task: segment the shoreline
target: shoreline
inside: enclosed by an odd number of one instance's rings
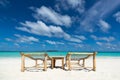
[[[118,59],[116,58],[120,59],[120,56],[96,56],[96,58],[102,58],[100,59],[105,58]],[[5,58],[10,59],[17,58],[21,58],[21,56],[16,56],[18,57],[15,56],[11,57],[13,56],[9,57],[4,57],[0,56],[0,59],[4,59]],[[62,56],[65,57],[67,56]]]
[[[114,53],[110,52],[101,52],[103,53],[98,52],[96,56],[97,57],[106,57],[104,58],[111,57],[117,57],[115,58],[120,57],[120,52],[112,52]],[[21,57],[20,52],[0,52],[0,58],[5,57],[9,58],[10,57],[15,57],[13,58],[17,57]],[[49,56],[56,55],[56,56],[59,55],[66,56],[67,52],[49,52],[47,53]]]

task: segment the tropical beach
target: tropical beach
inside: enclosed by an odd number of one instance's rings
[[[0,0],[0,80],[120,80],[120,75],[119,77],[120,69],[120,63],[119,65],[120,59],[120,0]]]
[[[48,71],[43,71],[43,69],[38,69],[40,70],[36,69],[34,71],[34,69],[30,71],[29,70],[24,72],[21,72],[21,57],[18,51],[16,54],[17,55],[15,58],[15,53],[13,53],[14,55],[14,57],[10,56],[9,55],[11,54],[12,56],[12,52],[8,55],[8,56],[4,57],[6,56],[0,56],[0,79],[3,80],[8,80],[6,79],[12,80],[16,80],[14,79],[21,80],[31,80],[35,79],[50,80],[62,80],[60,79],[65,80],[75,80],[80,79],[89,80],[87,79],[92,80],[109,80],[107,79],[112,80],[119,80],[120,78],[119,74],[120,72],[119,68],[120,66],[119,62],[120,60],[120,54],[118,51],[116,54],[112,53],[106,53],[107,55],[99,55],[102,54],[103,53],[97,53],[99,54],[98,56],[97,54],[96,61],[96,71],[91,71],[83,69],[79,69],[75,70],[67,71],[60,68],[56,68],[52,69],[50,67],[46,70]],[[27,62],[26,60],[26,66],[32,66],[36,63],[32,60],[30,59],[29,58]],[[62,61],[57,61],[56,65],[60,66],[61,62]],[[114,55],[114,57],[111,56]],[[108,55],[109,54],[109,57]]]

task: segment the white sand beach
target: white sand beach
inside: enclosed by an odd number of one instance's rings
[[[120,59],[119,57],[117,58],[109,58],[111,57],[104,58],[100,57],[98,58],[97,56],[96,65],[96,69],[95,73],[94,71],[76,70],[66,71],[59,68],[53,68],[55,69],[48,68],[47,71],[41,71],[43,70],[35,71],[30,72],[30,71],[21,72],[21,58],[1,58],[0,61],[0,80],[120,80],[120,66],[119,61],[120,63]],[[34,62],[35,61],[30,60],[30,62]],[[59,65],[59,61],[58,64],[56,65]],[[28,65],[29,63],[29,62],[27,63]]]

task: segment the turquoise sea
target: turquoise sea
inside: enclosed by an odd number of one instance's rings
[[[16,51],[17,52],[13,51],[15,52],[9,51],[11,52],[7,51],[8,52],[4,51],[0,51],[0,58],[4,57],[2,58],[7,57],[11,58],[15,57],[13,58],[21,57],[20,52]],[[120,52],[98,52],[97,57],[120,57]],[[69,52],[47,52],[49,56],[58,56],[59,55],[60,56],[64,56]]]

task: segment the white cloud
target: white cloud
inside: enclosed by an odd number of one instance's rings
[[[86,45],[74,43],[68,43],[68,45],[73,46],[77,48],[82,48]]]
[[[69,38],[67,38],[65,39],[73,42],[78,42],[78,43],[82,42],[80,39],[71,37]]]
[[[13,35],[17,38],[13,39],[9,38],[5,38],[5,40],[13,42],[15,42],[15,45],[17,45],[17,43],[30,43],[30,44],[34,42],[39,42],[39,39],[36,38],[32,36],[28,36],[16,34]]]
[[[77,45],[73,45],[78,48],[83,48],[85,46],[82,44],[75,44]]]
[[[86,40],[86,37],[82,35],[74,35],[74,37],[79,38],[81,40]]]
[[[104,42],[97,42],[95,43],[99,45],[99,49],[104,50],[116,50],[114,49],[118,50],[117,49],[119,50],[118,45],[119,47],[119,44],[115,44],[107,42],[108,43]]]
[[[46,40],[46,42],[50,44],[54,44],[55,46],[56,42],[54,41]]]
[[[99,20],[99,24],[98,25],[103,32],[108,32],[109,28],[110,30],[110,25],[106,22],[102,20]]]
[[[92,38],[95,40],[99,39],[94,35],[91,35],[91,39]]]
[[[96,42],[97,45],[101,46],[103,44],[100,42]]]
[[[9,1],[7,0],[0,0],[0,6],[5,7],[9,4]]]
[[[55,7],[59,12],[61,9],[66,10],[74,9],[74,11],[76,11],[80,13],[80,14],[84,12],[85,10],[85,0],[57,0],[56,4],[57,3],[55,6]]]
[[[63,44],[65,43],[59,42],[54,41],[46,40],[47,43],[55,45],[58,44]]]
[[[6,41],[11,41],[13,40],[9,38],[5,38]]]
[[[111,0],[98,0],[97,3],[96,3],[86,12],[87,13],[83,15],[85,16],[81,19],[80,25],[81,23],[81,27],[80,28],[85,30],[86,31],[91,32],[95,32],[93,31],[97,28],[95,28],[96,24],[98,24],[98,21],[107,17],[107,15],[109,15],[111,11],[112,11],[120,5],[120,0],[115,0],[117,1]]]
[[[76,9],[79,13],[83,13],[85,10],[84,6],[85,2],[85,0],[67,0],[68,4],[74,9]]]
[[[22,35],[24,36],[22,36],[18,34],[14,34],[14,36],[18,37],[17,38],[16,42],[24,43],[28,42],[32,43],[30,42],[39,42],[39,39],[32,37],[34,36],[28,36],[30,37],[26,36]]]
[[[91,39],[92,38],[95,40],[101,40],[105,41],[110,42],[115,40],[115,38],[111,36],[109,37],[98,37],[94,35],[91,35]]]
[[[115,14],[114,13],[114,17],[116,18],[116,21],[120,23],[120,11]]]
[[[14,43],[15,46],[19,47],[21,46],[17,43]]]
[[[46,22],[50,22],[56,24],[56,25],[60,25],[68,27],[70,27],[70,26],[72,22],[70,16],[66,15],[62,15],[58,13],[51,9],[44,6],[40,7],[42,8],[36,8],[35,10],[36,14],[35,12],[34,17],[37,19],[41,19]]]
[[[64,32],[61,27],[57,26],[51,26],[53,25],[47,26],[46,24],[41,21],[33,22],[27,21],[24,23],[20,23],[25,27],[16,27],[17,29],[31,33],[44,36],[53,37],[53,36],[56,37],[71,37],[66,33]]]
[[[57,26],[53,26],[53,25],[48,26],[44,23],[41,21],[34,22],[26,21],[25,23],[21,23],[23,27],[16,27],[16,29],[24,31],[38,35],[43,36],[51,37],[64,38],[66,40],[76,42],[81,42],[81,40],[76,38],[71,37],[71,36],[63,31],[61,27]]]

